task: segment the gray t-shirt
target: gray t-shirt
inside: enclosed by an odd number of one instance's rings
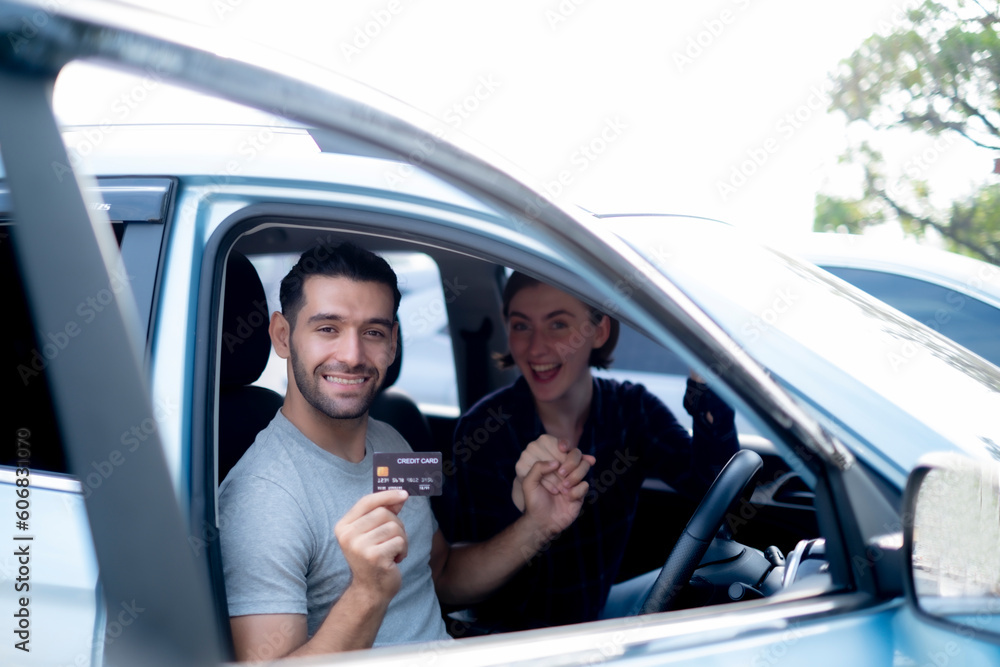
[[[406,441],[390,425],[369,418],[364,459],[356,464],[329,453],[311,442],[279,411],[219,487],[221,549],[230,617],[252,614],[307,614],[308,634],[313,636],[349,583],[352,575],[334,534],[334,525],[362,496],[372,492],[372,451],[412,452]],[[375,640],[375,645],[435,640],[447,638],[429,567],[432,537],[437,528],[427,497],[409,497],[399,515],[408,537],[408,555],[400,564],[403,585],[390,604]]]

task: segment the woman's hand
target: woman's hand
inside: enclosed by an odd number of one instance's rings
[[[515,466],[516,477],[512,489],[512,501],[523,512],[525,508],[523,482],[535,463],[553,461],[559,463],[558,468],[543,475],[540,482],[541,486],[552,495],[559,495],[571,492],[582,482],[590,468],[597,461],[593,456],[585,455],[576,447],[571,445],[565,440],[557,440],[554,436],[543,434],[525,448]]]

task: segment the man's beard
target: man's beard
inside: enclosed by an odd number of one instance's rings
[[[319,375],[309,373],[301,363],[293,348],[291,352],[293,375],[299,391],[308,403],[331,419],[358,419],[367,413],[378,392],[381,382],[381,378],[377,368],[373,366],[360,366],[353,368],[342,367],[338,372],[362,374],[368,377],[366,394],[353,399],[335,400],[321,391],[320,383],[327,382]],[[327,371],[331,370],[328,366]]]

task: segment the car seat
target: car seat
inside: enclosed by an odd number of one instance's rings
[[[267,426],[283,403],[283,397],[272,389],[252,385],[260,376],[268,362],[271,346],[268,328],[269,318],[265,291],[254,266],[243,254],[233,251],[228,259],[226,271],[220,362],[220,385],[218,435],[218,479],[220,483],[254,441],[258,432]]]
[[[368,411],[372,418],[389,423],[403,436],[414,451],[436,451],[430,426],[426,417],[409,394],[400,388],[393,386],[400,374],[404,343],[402,329],[398,330],[396,355],[394,360],[387,370],[385,380],[378,395]]]

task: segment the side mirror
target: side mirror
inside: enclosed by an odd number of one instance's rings
[[[923,458],[910,475],[904,497],[904,548],[907,560],[907,596],[921,616],[957,629],[964,635],[974,634],[984,639],[1000,640],[1000,462],[974,460],[955,454],[941,454]]]

